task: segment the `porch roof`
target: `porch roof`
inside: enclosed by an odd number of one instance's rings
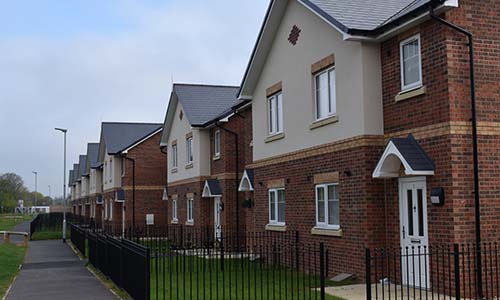
[[[434,175],[435,168],[435,164],[411,134],[404,138],[394,138],[390,140],[373,173],[373,178],[389,178],[400,177],[401,175],[402,168],[404,168],[404,175],[411,176],[430,176]]]
[[[221,197],[222,195],[222,190],[219,183],[218,179],[209,179],[205,181],[205,184],[203,190],[202,197]]]
[[[240,182],[238,190],[241,191],[253,191],[254,189],[254,174],[253,169],[245,169],[244,173]]]

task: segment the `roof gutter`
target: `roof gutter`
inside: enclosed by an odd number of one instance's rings
[[[469,49],[469,62],[471,102],[471,112],[473,159],[473,177],[475,205],[475,223],[476,249],[477,253],[481,254],[481,227],[480,194],[479,175],[478,152],[477,121],[476,103],[475,80],[474,59],[473,36],[471,32],[435,15],[433,8],[431,5],[429,12],[432,19],[444,25],[453,30],[466,36],[468,40],[467,46]],[[478,298],[483,300],[482,279],[482,268],[481,255],[477,255],[476,264],[477,288]]]

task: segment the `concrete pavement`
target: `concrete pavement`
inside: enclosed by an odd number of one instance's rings
[[[30,241],[24,263],[19,273],[6,297],[7,300],[29,300],[33,299],[40,300],[61,300],[65,299],[78,300],[91,299],[95,300],[108,299],[119,299],[96,278],[85,266],[85,261],[80,260],[67,244],[63,244],[60,239],[50,241]]]

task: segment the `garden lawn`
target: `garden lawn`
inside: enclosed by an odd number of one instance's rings
[[[2,299],[6,291],[10,285],[13,279],[19,270],[19,266],[22,264],[26,250],[25,247],[18,246],[11,244],[0,244],[0,299]]]
[[[220,259],[207,259],[195,257],[179,257],[151,259],[151,299],[246,299],[250,300],[263,299],[320,299],[319,286],[319,276],[309,275],[287,268],[267,266],[256,261],[253,262],[247,259],[225,259],[225,272],[220,271]],[[338,300],[342,298],[326,295],[326,299],[333,300]],[[332,286],[336,283],[326,280],[326,286]]]
[[[0,214],[0,231],[8,231],[13,229],[16,225],[25,221],[29,221],[34,217],[31,215],[25,215],[5,214]]]

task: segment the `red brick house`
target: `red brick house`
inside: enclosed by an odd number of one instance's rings
[[[169,205],[169,218],[172,225],[184,225],[192,228],[213,230],[215,237],[219,237],[222,227],[233,230],[243,230],[245,225],[243,209],[238,204],[242,199],[237,191],[238,179],[248,161],[244,151],[250,146],[251,134],[251,110],[241,114],[234,114],[232,107],[238,103],[236,96],[239,87],[187,84],[174,84],[167,111],[160,146],[168,155],[169,163],[167,193]]]
[[[166,181],[166,157],[157,147],[161,133],[161,124],[145,123],[112,123],[104,122],[102,126],[96,168],[101,175],[102,181],[96,180],[97,186],[101,184],[103,188],[95,187],[96,191],[102,190],[102,195],[95,198],[95,204],[101,207],[101,221],[104,225],[109,226],[116,232],[122,232],[134,225],[134,211],[135,213],[135,227],[143,228],[148,220],[148,225],[162,224],[164,212],[162,197],[164,185]],[[135,187],[135,210],[134,207],[134,185]]]
[[[469,66],[466,38],[429,17],[430,8],[437,15],[472,31],[476,38],[476,78],[481,208],[484,239],[496,239],[500,200],[497,180],[499,152],[499,107],[500,86],[495,79],[500,70],[499,59],[499,26],[500,8],[495,1],[450,0],[446,1],[375,1],[368,7],[361,1],[272,1],[239,91],[239,99],[250,101],[252,116],[252,163],[247,166],[239,188],[253,198],[254,206],[246,217],[248,230],[298,231],[302,241],[324,241],[331,250],[331,274],[354,273],[363,278],[365,248],[406,246],[469,242],[474,240],[474,203]],[[437,202],[431,202],[431,192]]]

